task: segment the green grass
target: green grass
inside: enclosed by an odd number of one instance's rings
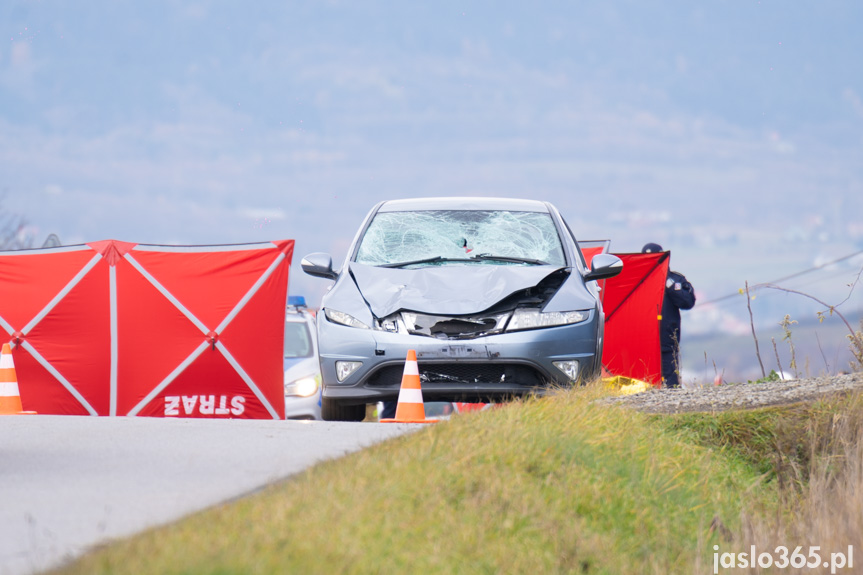
[[[710,557],[716,538],[708,529],[715,516],[734,530],[742,508],[767,493],[761,468],[737,453],[705,447],[704,424],[670,423],[666,420],[619,408],[591,405],[592,391],[578,390],[542,400],[526,400],[500,409],[462,416],[332,462],[325,463],[261,493],[107,547],[64,569],[63,573],[603,573],[692,573],[700,557]]]

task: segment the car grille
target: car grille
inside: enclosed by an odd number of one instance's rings
[[[538,387],[546,385],[546,379],[539,371],[532,367],[519,364],[493,363],[453,363],[439,364],[419,363],[420,380],[423,385],[446,384],[475,385],[489,384],[518,385],[529,387]],[[403,366],[398,365],[384,366],[371,375],[366,383],[370,386],[381,387],[399,387],[403,376]]]

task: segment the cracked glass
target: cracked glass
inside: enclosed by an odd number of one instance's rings
[[[375,266],[387,265],[398,266],[443,265],[462,262],[501,265],[519,265],[525,263],[539,263],[562,266],[566,263],[561,241],[550,214],[538,212],[459,210],[438,210],[431,211],[380,212],[376,215],[364,234],[355,259],[358,263]]]

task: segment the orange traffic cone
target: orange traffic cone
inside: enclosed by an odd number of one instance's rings
[[[433,423],[437,420],[426,420],[424,406],[422,397],[420,379],[415,350],[408,350],[404,371],[399,394],[395,417],[394,419],[381,419],[380,422],[387,423]]]
[[[23,411],[22,403],[19,393],[16,374],[10,345],[4,342],[0,356],[0,415],[35,414],[36,412],[27,412]]]

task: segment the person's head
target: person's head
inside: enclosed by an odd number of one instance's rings
[[[655,243],[646,243],[642,249],[642,253],[655,253],[662,252],[663,248],[659,244]]]

